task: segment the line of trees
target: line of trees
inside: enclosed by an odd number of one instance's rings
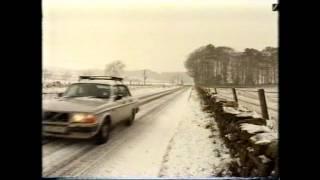
[[[260,51],[252,48],[247,48],[242,52],[235,52],[235,50],[229,47],[222,46],[220,47],[216,47],[211,44],[201,47],[195,50],[190,54],[185,62],[185,66],[188,70],[188,74],[193,78],[196,84],[207,85],[261,85],[278,84],[278,48],[271,47],[267,47]]]

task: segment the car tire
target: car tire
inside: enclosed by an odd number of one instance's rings
[[[135,118],[135,114],[134,110],[131,114],[130,118],[126,121],[125,125],[127,126],[131,126],[133,123]]]
[[[95,137],[95,144],[98,145],[106,143],[109,139],[110,133],[111,127],[110,129],[111,125],[110,122],[104,122],[101,127],[98,133]]]

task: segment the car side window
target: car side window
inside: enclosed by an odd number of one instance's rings
[[[131,96],[131,94],[127,86],[123,86],[126,92],[127,96]]]
[[[77,94],[75,93],[79,92],[79,87],[74,85],[73,85],[71,86],[70,86],[66,92],[64,93],[67,97],[69,94]]]
[[[123,86],[126,91],[129,97],[130,95],[131,97],[131,94],[128,87],[127,86]]]
[[[108,85],[97,85],[98,91],[98,96],[104,98],[109,98],[110,96],[110,86]]]
[[[119,90],[123,97],[125,97],[129,96],[129,93],[126,87],[124,86],[119,86]]]
[[[119,92],[118,87],[116,86],[112,86],[112,88],[114,96],[117,96]]]

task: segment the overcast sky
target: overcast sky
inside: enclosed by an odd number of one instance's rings
[[[174,1],[164,0],[43,0],[43,67],[61,67],[74,69],[97,68],[102,68],[108,63],[115,60],[120,60],[124,62],[127,70],[148,69],[160,72],[175,71],[185,71],[184,62],[189,53],[199,47],[210,43],[216,46],[228,46],[242,52],[245,48],[255,48],[260,50],[267,46],[277,47],[278,41],[278,13],[273,11],[271,6],[276,0],[178,0]]]

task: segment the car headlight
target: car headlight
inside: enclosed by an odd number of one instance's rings
[[[79,113],[75,113],[71,115],[71,122],[76,123],[95,123],[97,121],[96,116],[92,115],[93,114]]]

